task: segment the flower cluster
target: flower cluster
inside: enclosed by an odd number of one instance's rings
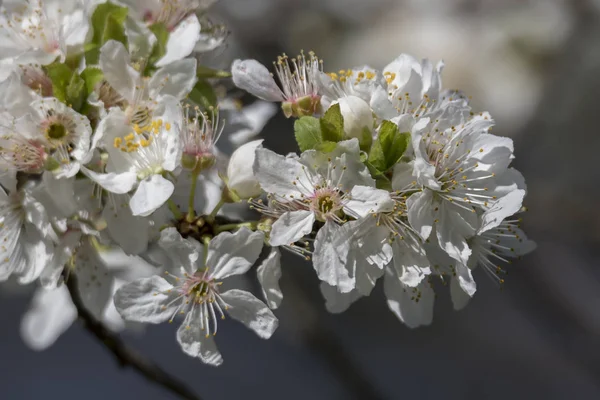
[[[535,246],[519,227],[526,187],[522,175],[509,166],[513,157],[513,145],[510,139],[490,134],[494,122],[487,112],[473,112],[466,97],[461,92],[441,89],[442,63],[421,62],[404,53],[380,71],[366,66],[330,73],[322,73],[322,63],[311,54],[309,63],[302,54],[296,58],[281,57],[276,64],[278,73],[282,89],[278,87],[266,68],[254,60],[235,61],[233,65],[233,80],[240,87],[265,100],[281,101],[285,114],[301,117],[294,123],[295,135],[302,154],[282,156],[266,149],[257,148],[253,165],[254,178],[266,194],[267,200],[252,200],[253,208],[264,214],[265,231],[274,254],[282,247],[311,260],[320,281],[327,308],[332,312],[342,312],[360,297],[369,295],[379,278],[384,277],[384,289],[390,310],[410,328],[428,324],[432,321],[436,281],[448,286],[455,309],[463,308],[477,290],[472,271],[480,267],[502,286],[506,263],[533,250]],[[278,293],[277,302],[282,299],[275,278],[281,274],[276,255],[258,274],[266,294]]]
[[[214,341],[220,319],[234,318],[267,340],[279,325],[273,311],[281,304],[281,247],[313,263],[328,310],[340,313],[362,296],[368,296],[381,276],[390,309],[410,328],[432,322],[434,289],[448,283],[455,308],[462,308],[477,290],[472,273],[478,266],[502,285],[505,264],[535,248],[518,226],[526,189],[522,176],[510,166],[513,155],[512,140],[490,134],[493,121],[488,113],[474,113],[461,92],[441,90],[441,67],[403,54],[379,72],[367,66],[325,74],[323,63],[313,52],[292,58],[283,54],[274,64],[274,75],[256,60],[234,60],[231,73],[199,65],[199,53],[208,53],[224,43],[225,32],[206,18],[208,2],[192,0],[123,0],[119,4],[97,0],[15,0],[2,4],[0,32],[3,41],[0,69],[0,280],[41,285],[21,326],[25,340],[35,348],[46,348],[72,323],[76,312],[63,282],[76,274],[79,294],[89,311],[113,330],[127,327],[129,322],[158,323],[182,318],[176,336],[184,353],[216,366],[223,361]],[[275,112],[272,102],[279,102],[285,116],[295,118],[294,131],[301,153],[283,156],[263,147],[261,139],[251,141]],[[265,246],[270,250],[256,270],[264,302],[226,278],[250,272]],[[231,77],[234,84],[261,99],[243,108],[225,91],[214,90],[220,80]],[[233,216],[223,211],[227,203],[241,203],[247,210]],[[229,155],[216,149],[224,135],[236,149]],[[125,263],[110,261],[113,254],[125,256]]]

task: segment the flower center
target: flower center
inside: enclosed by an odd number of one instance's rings
[[[19,171],[27,173],[38,173],[43,169],[46,156],[44,148],[40,143],[32,140],[20,140],[15,136],[6,136],[1,138],[9,141],[10,145],[6,147],[0,147],[0,156],[5,160],[13,167]]]
[[[328,195],[321,197],[318,199],[318,203],[319,209],[322,213],[328,213],[332,211],[335,205],[334,199],[332,199],[332,197]]]
[[[46,131],[47,136],[51,139],[58,140],[64,138],[67,134],[67,130],[65,126],[61,123],[53,123],[48,126],[48,127]]]
[[[291,59],[285,54],[279,57],[274,64],[277,75],[280,81],[285,100],[281,105],[287,118],[291,116],[298,117],[310,115],[320,112],[321,108],[319,90],[319,76],[322,71],[322,61],[313,52],[309,52],[308,58],[302,51],[297,57]]]
[[[343,194],[336,188],[327,187],[323,188],[317,188],[314,197],[310,201],[310,207],[320,221],[324,222],[330,219],[339,219],[342,215],[341,211],[343,207],[343,200],[342,202]]]

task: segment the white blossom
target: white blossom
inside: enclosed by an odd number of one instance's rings
[[[89,13],[92,7],[81,0],[11,0],[3,3],[0,13],[0,51],[3,59],[20,65],[35,64],[48,65],[57,59],[64,63],[69,50],[81,51],[89,31]]]
[[[235,85],[264,100],[274,102],[282,102],[282,109],[287,117],[319,114],[321,110],[319,88],[319,79],[322,68],[321,62],[312,51],[307,57],[302,53],[295,58],[290,59],[287,55],[280,56],[274,64],[276,73],[282,87],[279,87],[266,67],[257,61],[252,59],[244,60],[235,60],[232,66],[232,77]]]
[[[22,190],[8,194],[0,187],[0,281],[5,281],[12,275],[17,276],[20,283],[25,284],[33,282],[40,275],[52,256],[53,245],[51,239],[51,228],[49,220],[43,205],[33,197],[30,190]]]
[[[138,322],[155,323],[170,321],[178,314],[185,315],[184,320],[177,332],[177,339],[184,352],[191,356],[200,358],[204,363],[217,366],[223,362],[212,337],[217,333],[218,320],[224,318],[226,314],[238,320],[254,331],[261,338],[268,339],[277,327],[278,321],[267,306],[250,293],[239,289],[233,289],[222,292],[220,288],[224,279],[231,276],[245,273],[254,263],[258,257],[263,243],[263,235],[243,228],[234,233],[222,233],[211,240],[204,260],[202,246],[196,241],[183,239],[173,228],[163,230],[159,244],[168,251],[172,258],[173,267],[181,271],[174,275],[167,273],[167,278],[171,278],[174,283],[169,283],[166,279],[156,276],[135,281],[118,289],[115,299],[117,309],[125,319]]]

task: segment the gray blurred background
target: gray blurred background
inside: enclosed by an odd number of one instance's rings
[[[231,33],[227,48],[205,59],[208,63],[226,68],[234,57],[254,57],[268,65],[281,52],[294,54],[301,49],[316,51],[330,71],[366,64],[379,69],[402,52],[445,62],[444,87],[462,89],[472,96],[474,109],[490,111],[497,121],[494,133],[515,139],[516,166],[526,177],[529,189],[524,227],[539,249],[511,267],[502,292],[481,271],[477,271],[478,291],[470,305],[460,312],[453,312],[447,292],[439,292],[433,326],[412,330],[404,327],[388,310],[379,286],[370,298],[360,300],[341,316],[326,314],[312,267],[287,254],[283,258],[283,306],[276,312],[282,324],[271,340],[263,341],[237,323],[225,320],[216,339],[226,362],[215,370],[183,354],[176,345],[174,325],[152,326],[143,334],[126,334],[126,340],[192,386],[205,399],[317,400],[342,399],[451,399],[600,398],[600,212],[597,208],[600,184],[600,1],[587,0],[222,0],[213,8],[216,19],[226,24]],[[19,338],[19,322],[28,305],[30,296],[0,293],[0,369],[1,399],[176,399],[172,395],[129,370],[120,369],[108,353],[78,325],[73,326],[50,349],[39,353],[28,349]],[[279,152],[295,151],[291,122],[279,114],[264,129],[265,146]],[[246,284],[257,289],[252,275]]]

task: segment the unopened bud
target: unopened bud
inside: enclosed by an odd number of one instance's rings
[[[228,184],[228,189],[241,199],[246,199],[261,195],[261,187],[254,175],[253,168],[256,148],[260,146],[263,140],[256,140],[245,144],[238,148],[231,156],[227,170]]]

